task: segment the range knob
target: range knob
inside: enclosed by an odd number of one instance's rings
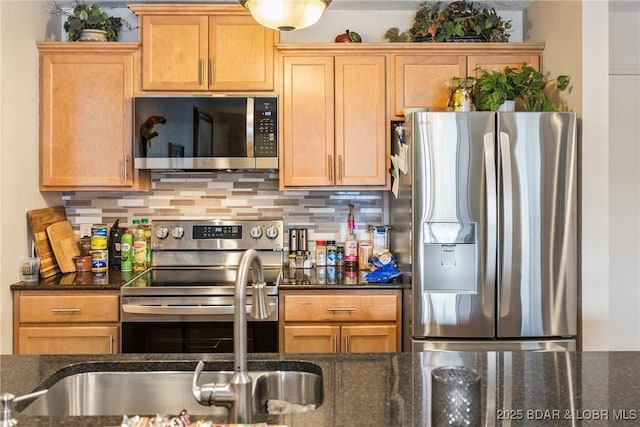
[[[270,239],[275,239],[278,235],[278,228],[275,226],[269,226],[266,230],[266,236]]]
[[[163,240],[167,238],[169,233],[169,231],[167,227],[161,226],[159,227],[157,227],[155,231],[155,234],[158,239]]]
[[[172,237],[176,239],[180,239],[183,238],[184,234],[184,227],[180,226],[179,226],[172,228],[171,233]]]
[[[250,232],[250,236],[255,239],[257,239],[261,238],[262,234],[262,230],[259,226],[255,226],[251,228]]]

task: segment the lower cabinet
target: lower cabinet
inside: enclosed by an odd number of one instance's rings
[[[119,352],[119,292],[115,291],[18,291],[13,294],[14,316],[14,354],[114,354]]]
[[[353,291],[349,290],[339,291],[308,290],[303,291],[280,291],[280,351],[287,353],[324,353],[347,352],[357,353],[380,352],[397,352],[400,348],[400,318],[401,308],[400,291],[394,290],[369,291],[363,290]]]

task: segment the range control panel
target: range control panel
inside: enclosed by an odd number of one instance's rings
[[[157,220],[152,222],[152,236],[151,240],[152,250],[244,250],[248,249],[282,251],[284,249],[283,226],[283,220]]]

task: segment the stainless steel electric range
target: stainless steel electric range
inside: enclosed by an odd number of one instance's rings
[[[122,330],[121,348],[123,353],[190,353],[233,352],[233,330],[234,292],[240,259],[245,249],[256,249],[263,263],[263,273],[268,291],[268,302],[274,311],[268,319],[257,321],[248,318],[248,348],[250,352],[278,352],[278,285],[283,278],[284,245],[282,220],[166,220],[152,221],[152,235],[151,239],[152,259],[151,267],[141,274],[136,274],[121,289],[121,308]],[[249,313],[251,298],[247,298],[248,304],[245,308]],[[251,297],[251,287],[247,285],[247,295]]]

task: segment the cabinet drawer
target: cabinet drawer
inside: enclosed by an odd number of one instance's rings
[[[86,295],[20,295],[19,323],[45,323],[101,322],[117,322],[119,318],[119,294]]]
[[[356,295],[350,294],[348,295],[284,295],[285,301],[284,321],[288,322],[299,321],[338,321],[342,322],[349,321],[375,321],[396,322],[398,318],[398,295]]]

